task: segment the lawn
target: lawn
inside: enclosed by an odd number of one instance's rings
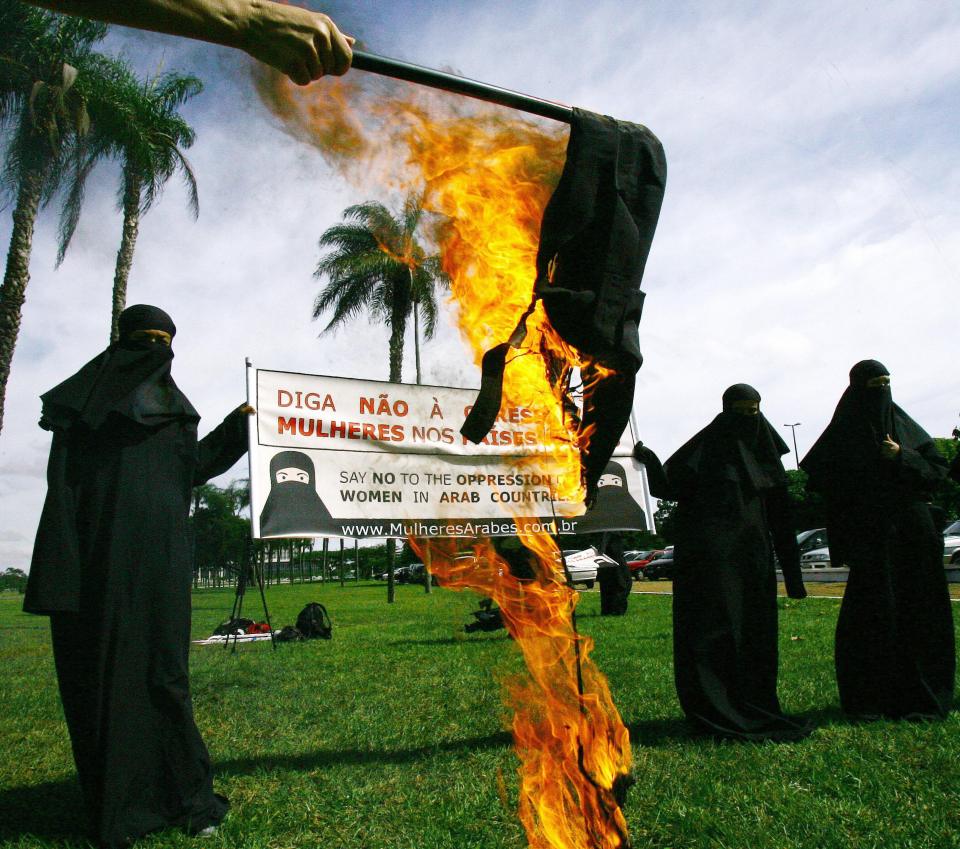
[[[292,623],[306,601],[322,601],[332,612],[334,639],[278,646],[242,644],[234,655],[218,647],[196,647],[191,655],[196,716],[215,763],[217,788],[231,799],[232,811],[215,838],[195,840],[170,831],[141,841],[141,847],[370,849],[521,849],[527,844],[517,818],[516,766],[497,681],[520,670],[518,655],[505,633],[463,634],[477,597],[438,590],[427,597],[420,587],[399,586],[396,604],[387,606],[383,584],[271,587],[267,592],[274,624]],[[624,807],[635,847],[787,849],[960,847],[960,716],[941,723],[847,723],[839,712],[832,668],[832,634],[840,602],[832,599],[781,600],[781,698],[787,711],[805,714],[818,728],[807,741],[785,745],[717,743],[689,738],[677,706],[672,681],[669,596],[634,595],[624,618],[600,618],[598,594],[584,593],[579,609],[578,626],[596,639],[595,659],[607,675],[634,744],[636,782]],[[81,847],[82,812],[56,689],[46,620],[21,614],[17,595],[0,594],[0,651],[4,706],[0,720],[0,845],[7,847]],[[194,596],[194,635],[204,637],[230,612],[232,592],[201,589]],[[248,595],[246,612],[257,614],[259,599]]]

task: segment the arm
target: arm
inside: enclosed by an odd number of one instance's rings
[[[243,404],[231,412],[220,425],[198,442],[198,460],[194,475],[193,485],[198,486],[226,471],[241,457],[247,452],[248,444],[249,414],[254,411],[248,405]]]
[[[348,70],[352,57],[351,45],[354,40],[343,35],[328,16],[295,6],[264,0],[25,0],[31,4],[55,11],[127,26],[196,39],[239,49],[282,72],[297,84],[304,85],[326,74],[342,75]]]
[[[676,500],[674,496],[670,491],[662,465],[655,453],[640,441],[633,448],[633,455],[636,460],[644,465],[646,470],[651,494],[658,498],[670,500]]]
[[[946,479],[948,471],[948,463],[938,450],[933,442],[926,442],[913,449],[893,443],[889,436],[887,438],[896,448],[891,457],[889,453],[881,454],[897,466],[897,475],[901,483],[920,491],[930,492]]]
[[[792,519],[788,493],[785,487],[778,487],[766,493],[764,499],[768,524],[773,544],[782,572],[787,593],[790,598],[801,599],[807,595],[803,582],[800,564],[800,555]]]

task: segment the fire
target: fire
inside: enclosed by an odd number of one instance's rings
[[[445,588],[476,590],[491,598],[499,607],[506,626],[523,655],[529,676],[508,684],[507,703],[514,711],[512,730],[520,761],[520,814],[531,849],[613,849],[628,846],[626,822],[615,798],[630,770],[630,740],[611,696],[606,680],[589,657],[593,641],[577,634],[572,619],[579,595],[565,585],[558,549],[549,535],[521,533],[523,544],[536,556],[530,559],[536,576],[519,579],[487,539],[473,542],[473,559],[458,557],[458,540],[413,540],[415,548]]]
[[[531,301],[541,216],[562,168],[567,128],[525,120],[511,111],[357,73],[302,90],[278,75],[259,71],[259,92],[290,133],[314,145],[338,171],[367,190],[422,193],[423,208],[438,215],[432,234],[450,281],[458,326],[478,365],[484,351],[506,340]],[[457,544],[450,540],[411,541],[445,587],[476,590],[494,600],[525,659],[529,676],[509,687],[508,700],[514,710],[513,733],[521,765],[521,815],[532,849],[612,849],[627,845],[627,827],[614,795],[629,773],[631,758],[628,734],[612,701],[607,682],[589,657],[593,642],[577,634],[573,620],[578,595],[565,584],[561,555],[550,535],[524,532],[519,536],[532,556],[533,577],[517,577],[488,540],[474,540],[474,559],[457,559]],[[574,368],[587,364],[553,332],[539,304],[528,319],[526,339],[509,357],[504,381],[503,404],[537,410],[548,457],[529,457],[528,464],[548,462],[560,471],[557,501],[581,499],[580,451],[590,434],[580,432],[578,416],[565,402],[564,384]],[[384,245],[384,249],[402,258],[402,247]],[[517,516],[518,526],[528,528],[531,517]]]

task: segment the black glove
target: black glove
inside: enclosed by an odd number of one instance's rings
[[[652,461],[656,461],[657,459],[653,451],[644,445],[642,441],[636,443],[633,449],[633,457],[639,462],[645,465],[650,465]]]

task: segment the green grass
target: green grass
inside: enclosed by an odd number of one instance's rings
[[[191,658],[196,716],[215,763],[217,788],[231,799],[232,811],[215,838],[200,841],[169,831],[141,841],[142,847],[401,849],[520,849],[527,845],[516,815],[516,768],[497,681],[521,669],[516,649],[503,632],[467,635],[462,632],[477,597],[438,590],[427,597],[419,587],[399,586],[396,604],[387,606],[384,586],[284,586],[267,591],[274,624],[292,623],[303,604],[313,599],[328,605],[334,624],[333,640],[278,646],[242,644],[234,656],[218,647],[196,647]],[[606,674],[634,744],[635,778],[625,809],[635,847],[771,849],[893,848],[935,849],[960,846],[960,717],[932,724],[893,723],[849,724],[838,711],[832,664],[832,634],[840,602],[831,600],[781,601],[781,698],[787,711],[808,715],[818,729],[804,742],[780,745],[720,743],[691,739],[685,729],[673,691],[669,597],[633,595],[627,618],[600,618],[597,593],[583,594],[578,626],[596,639],[595,659]],[[0,722],[0,843],[3,847],[80,847],[83,818],[53,672],[46,619],[20,614],[18,596],[0,594],[0,682],[4,694]],[[203,638],[229,613],[233,592],[205,590],[194,596],[194,635]],[[259,599],[250,594],[245,604],[248,615],[259,614]]]

